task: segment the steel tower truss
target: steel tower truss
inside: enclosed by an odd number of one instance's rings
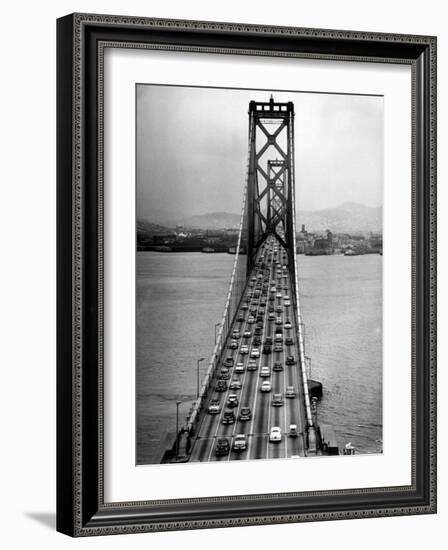
[[[250,151],[247,196],[247,205],[248,273],[252,269],[257,250],[269,235],[273,234],[292,257],[294,242],[293,235],[294,181],[294,163],[293,159],[294,149],[294,108],[292,102],[283,103],[275,102],[272,95],[269,102],[259,102],[251,101],[249,105],[249,143]]]

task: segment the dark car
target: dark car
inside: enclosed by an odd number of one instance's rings
[[[224,438],[221,438],[217,440],[217,441],[215,449],[215,455],[218,456],[224,456],[229,454],[230,450],[230,444],[228,439]]]
[[[271,346],[273,342],[272,337],[269,336],[268,338],[267,336],[264,342],[265,345],[267,345]]]
[[[218,380],[215,390],[218,392],[223,392],[227,390],[227,382],[224,380]]]
[[[245,317],[244,314],[240,314],[237,318],[238,323],[239,322],[243,322],[245,321]]]
[[[258,346],[261,345],[261,340],[260,336],[256,336],[253,340],[253,344],[254,346]]]
[[[227,409],[226,411],[225,409],[222,419],[222,424],[233,424],[235,421],[235,415],[233,411]]]
[[[236,394],[230,394],[228,397],[227,403],[227,407],[232,408],[237,407],[238,405],[238,398]]]
[[[287,356],[286,360],[286,364],[288,365],[292,365],[296,364],[296,360],[295,360],[294,356]]]
[[[269,354],[273,351],[272,350],[271,346],[267,345],[264,345],[263,348],[263,354]]]
[[[294,344],[292,343],[294,343],[293,338],[289,337],[285,339],[285,344],[289,346]]]
[[[224,365],[227,367],[233,367],[234,363],[234,359],[231,357],[227,357],[224,362]]]
[[[278,343],[277,342],[274,346],[274,352],[283,352],[283,348],[282,344]]]
[[[239,415],[239,420],[243,421],[247,421],[251,420],[252,417],[250,408],[246,406],[245,407],[241,407]]]
[[[254,334],[258,336],[262,334],[263,330],[262,327],[256,327],[255,332],[254,330]]]
[[[283,364],[279,361],[275,361],[277,362],[274,362],[273,370],[276,371],[282,371],[283,369]]]

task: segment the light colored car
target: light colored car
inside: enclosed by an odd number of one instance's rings
[[[238,344],[237,340],[231,340],[231,342],[229,346],[230,349],[236,349],[238,348]]]
[[[279,291],[276,295],[276,298],[281,299],[282,297],[281,291],[280,293]]]
[[[284,306],[286,307],[290,307],[291,303],[289,300],[285,300],[284,302]]]
[[[232,390],[236,390],[241,389],[242,385],[241,381],[238,379],[233,379],[230,384],[229,388]]]
[[[297,394],[295,389],[294,386],[287,386],[285,394],[286,399],[287,398],[292,398],[296,397]]]
[[[250,330],[246,330],[243,334],[243,338],[247,339],[251,337],[252,335],[252,334]]]
[[[236,374],[240,374],[244,372],[244,364],[241,362],[240,362],[236,364],[234,371]]]
[[[248,354],[249,352],[249,347],[246,345],[242,345],[240,349],[240,353],[241,355]]]
[[[209,405],[208,409],[208,413],[211,414],[218,414],[220,411],[220,404],[218,400],[212,400]]]
[[[291,329],[292,327],[291,321],[290,320],[286,320],[284,325],[285,329]]]
[[[255,318],[253,316],[249,316],[248,320],[247,321],[248,324],[251,324],[255,323]]]
[[[281,428],[279,427],[272,427],[270,431],[269,440],[271,442],[281,442],[282,440],[282,435]]]
[[[233,442],[233,447],[232,445],[233,450],[238,452],[245,451],[247,448],[247,442],[245,434],[239,434],[237,435],[236,435]]]
[[[280,333],[276,333],[274,338],[274,342],[277,343],[282,343],[283,341],[283,335]]]
[[[277,325],[281,325],[283,322],[281,318],[279,317],[277,317],[275,321],[276,326]]]
[[[247,370],[249,371],[253,371],[258,369],[258,365],[256,360],[252,359],[251,358],[248,362],[247,366]]]
[[[271,374],[271,370],[269,366],[263,366],[261,369],[260,373],[260,377],[269,377]]]
[[[253,358],[259,358],[260,356],[260,352],[258,348],[253,348],[250,354],[250,357]]]
[[[240,337],[240,332],[238,330],[234,330],[232,333],[232,338],[235,339],[239,339]]]
[[[261,388],[261,392],[270,392],[272,389],[272,384],[270,380],[264,380],[262,383]]]

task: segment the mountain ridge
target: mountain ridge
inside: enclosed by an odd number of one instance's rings
[[[365,231],[377,232],[382,230],[382,216],[383,210],[382,206],[371,207],[355,202],[345,202],[338,206],[319,210],[298,210],[296,217],[296,226],[299,231],[302,224],[305,225],[306,230],[312,232],[330,230],[334,232]],[[154,223],[155,226],[170,227],[178,225],[188,228],[205,229],[235,229],[239,227],[241,214],[217,211],[168,221]],[[153,223],[145,220],[140,219],[138,223],[147,225]]]

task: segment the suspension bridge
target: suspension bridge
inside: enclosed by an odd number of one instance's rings
[[[324,440],[316,421],[316,398],[312,396],[304,346],[304,333],[299,296],[296,244],[294,158],[294,106],[292,102],[275,102],[272,96],[268,102],[250,101],[247,170],[236,253],[227,297],[214,349],[196,401],[184,425],[178,427],[174,448],[165,455],[164,461],[207,461],[297,457],[318,455],[332,442]]]

